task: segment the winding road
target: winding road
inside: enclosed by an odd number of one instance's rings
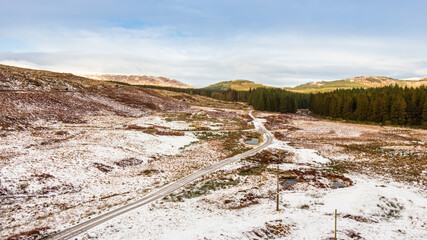
[[[252,155],[260,151],[270,145],[273,140],[272,134],[264,127],[260,120],[255,118],[252,114],[252,110],[250,110],[249,115],[253,118],[256,129],[254,130],[261,132],[264,136],[264,142],[260,145],[246,152],[225,159],[219,162],[199,170],[165,186],[154,192],[134,202],[119,208],[103,214],[74,226],[70,228],[48,237],[45,239],[69,239],[87,231],[90,229],[95,227],[116,217],[140,207],[168,195],[174,191],[205,175],[215,171],[229,164],[237,161],[241,159]]]

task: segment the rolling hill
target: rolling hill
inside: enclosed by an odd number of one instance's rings
[[[75,91],[95,87],[113,85],[109,83],[105,83],[67,73],[62,73],[40,70],[29,69],[10,66],[0,64],[0,90],[5,91],[30,91],[34,90],[39,91],[49,91],[53,90],[68,91]]]
[[[126,83],[132,85],[149,85],[169,87],[186,88],[194,88],[191,86],[174,79],[164,77],[160,77],[143,75],[129,75],[107,74],[102,74],[98,75],[94,74],[92,75],[83,75],[85,77],[97,80],[108,81],[121,82]]]
[[[68,73],[61,73],[0,65],[0,130],[35,128],[41,123],[50,122],[60,122],[68,124],[85,122],[87,116],[101,116],[111,114],[128,117],[137,117],[163,111],[173,111],[188,108],[187,104],[183,103],[162,95],[152,90],[130,86],[123,86],[107,82],[99,81],[78,76]]]
[[[224,81],[210,85],[204,88],[204,89],[215,90],[227,90],[229,89],[241,91],[247,91],[252,88],[253,89],[261,87],[269,87],[262,84],[251,82],[253,81],[237,79],[239,80],[228,81]]]
[[[419,80],[403,80],[386,77],[378,76],[359,76],[355,77],[341,80],[312,82],[302,84],[292,88],[288,87],[284,88],[286,90],[295,92],[308,93],[325,92],[332,91],[338,89],[367,88],[376,87],[382,87],[392,85],[414,87],[427,86],[427,78],[422,78]],[[251,81],[247,80],[235,80],[231,81],[224,81],[210,85],[202,89],[217,90],[228,90],[228,89],[244,91],[261,87],[270,87],[265,85]]]
[[[338,89],[366,88],[375,87],[382,87],[392,85],[404,86],[413,87],[419,87],[427,84],[427,77],[420,80],[401,80],[387,77],[373,76],[360,76],[356,77],[342,80],[328,81],[312,82],[300,85],[293,88],[285,88],[286,90],[298,92],[310,93],[321,92],[325,92],[332,91]]]

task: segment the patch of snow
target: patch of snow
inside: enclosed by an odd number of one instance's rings
[[[163,118],[159,116],[150,116],[146,117],[142,117],[128,123],[129,124],[133,124],[144,127],[157,126],[165,127],[169,128],[173,130],[187,130],[192,129],[195,127],[191,127],[189,126],[191,125],[186,122],[182,121],[172,121],[168,122]]]
[[[298,149],[288,145],[286,142],[274,140],[273,144],[269,146],[269,149],[274,149],[274,148],[288,151],[294,153],[293,161],[294,163],[305,164],[324,164],[330,162],[330,159],[325,158],[319,155],[316,150],[308,149]]]

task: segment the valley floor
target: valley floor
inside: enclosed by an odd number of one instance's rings
[[[0,139],[0,201],[2,206],[0,212],[0,238],[25,238],[33,236],[42,236],[65,228],[109,210],[116,208],[143,196],[164,185],[229,156],[249,149],[243,142],[247,135],[253,136],[247,112],[238,110],[228,111],[194,107],[176,112],[162,112],[152,115],[140,117],[123,117],[107,113],[96,116],[85,116],[82,123],[67,124],[60,122],[39,122],[38,126],[30,129],[2,131]],[[223,137],[231,141],[222,141]]]
[[[152,239],[334,239],[334,210],[338,212],[338,239],[425,239],[427,235],[427,193],[425,187],[426,167],[426,131],[420,130],[390,128],[325,121],[309,117],[263,113],[259,112],[257,116],[266,119],[266,124],[279,139],[265,151],[226,167],[204,178],[160,201],[134,211],[81,235],[80,239],[138,239],[142,236],[148,236]],[[401,176],[389,173],[395,171],[405,175],[407,170],[400,170],[393,165],[376,163],[379,161],[393,161],[391,156],[397,155],[404,161],[406,156],[415,154],[419,162],[414,166],[406,166],[414,171],[414,176]],[[377,149],[371,154],[334,147],[339,144],[359,144],[371,146],[371,135],[376,135],[375,142],[388,143],[384,151]],[[276,212],[276,188],[277,174],[280,178],[280,212]],[[361,166],[344,165],[348,162],[364,162]],[[370,165],[377,170],[364,169]],[[314,139],[322,139],[319,143]],[[365,151],[372,151],[371,147]],[[414,147],[401,147],[409,145]]]
[[[167,197],[118,217],[80,235],[77,239],[333,239],[334,209],[338,211],[338,239],[425,239],[427,235],[427,191],[426,187],[427,175],[427,131],[402,128],[372,126],[320,120],[309,116],[257,112],[255,116],[264,119],[266,127],[275,134],[274,144],[260,153],[225,167],[179,190]],[[136,118],[107,115],[88,118],[85,124],[59,124],[32,131],[3,132],[0,141],[2,162],[1,171],[1,238],[42,235],[60,230],[141,197],[148,193],[193,171],[251,148],[242,141],[257,135],[251,131],[248,117],[244,110],[225,110],[203,107],[193,107],[185,111],[158,114]],[[276,211],[276,189],[277,177],[280,183],[280,212]]]

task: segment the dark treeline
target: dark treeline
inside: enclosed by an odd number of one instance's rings
[[[308,94],[295,93],[277,88],[257,88],[253,90],[246,91],[226,90],[225,91],[204,89],[180,88],[143,85],[142,87],[166,90],[200,95],[220,100],[231,101],[248,102],[254,109],[259,110],[287,113],[295,113],[298,108],[308,108],[310,98]]]
[[[255,109],[260,110],[287,113],[292,113],[296,112],[298,108],[309,108],[314,114],[348,120],[379,123],[387,125],[399,125],[420,126],[427,127],[427,87],[411,88],[404,88],[396,86],[391,86],[379,88],[356,89],[346,90],[337,90],[325,93],[309,94],[296,93],[277,88],[258,88],[248,91],[237,91],[233,90],[221,91],[216,90],[149,86],[139,86],[141,87],[152,88],[205,96],[220,100],[247,102]],[[124,83],[114,82],[118,84]]]
[[[414,126],[427,125],[427,87],[413,88],[403,88],[396,86],[390,86],[388,87],[363,89],[341,90],[336,90],[332,92],[315,94],[311,95],[310,99],[312,112],[319,115],[350,120],[380,123],[388,125],[409,125]]]
[[[310,95],[306,94],[292,92],[277,88],[257,88],[249,91],[248,99],[248,103],[253,106],[254,109],[258,110],[271,111],[285,113],[294,113],[300,108],[309,108]]]

